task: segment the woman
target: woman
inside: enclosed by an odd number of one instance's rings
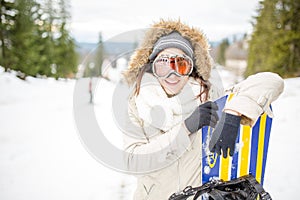
[[[141,47],[137,49],[130,62],[128,70],[124,74],[128,83],[134,87],[129,99],[128,110],[129,118],[124,133],[127,167],[129,172],[136,174],[138,181],[134,199],[167,199],[172,193],[184,189],[187,185],[196,186],[201,185],[201,127],[206,126],[216,127],[209,145],[210,151],[214,151],[227,157],[228,151],[231,157],[234,151],[234,145],[240,123],[244,124],[253,125],[259,116],[264,112],[272,116],[269,106],[283,91],[283,80],[277,75],[273,73],[259,73],[248,78],[231,89],[236,95],[225,107],[220,120],[217,115],[217,105],[211,101],[223,95],[216,85],[210,83],[210,76],[212,65],[212,60],[209,54],[209,46],[207,40],[202,32],[179,21],[167,20],[162,20],[153,25],[146,35]]]

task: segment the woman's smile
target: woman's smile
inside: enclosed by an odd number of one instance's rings
[[[173,86],[174,86],[180,82],[180,80],[170,80],[166,79],[165,82],[170,85]]]

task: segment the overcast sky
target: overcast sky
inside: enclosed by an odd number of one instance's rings
[[[170,0],[150,0],[146,1],[142,0],[70,0],[72,17],[71,31],[76,40],[80,42],[97,42],[99,33],[101,30],[104,41],[128,31],[147,28],[152,24],[162,18],[180,19],[184,22],[192,26],[197,27],[205,33],[210,41],[217,41],[233,34],[240,33],[251,32],[252,28],[251,23],[252,17],[256,15],[256,10],[259,0]]]

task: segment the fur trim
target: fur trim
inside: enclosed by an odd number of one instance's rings
[[[153,47],[155,43],[159,38],[172,32],[173,31],[178,31],[182,36],[190,41],[193,47],[194,55],[195,65],[200,76],[202,76],[205,81],[209,79],[212,66],[212,59],[209,53],[210,47],[206,37],[201,31],[193,27],[190,27],[179,20],[165,20],[161,19],[158,23],[153,24],[151,28],[147,31],[145,35],[144,40],[139,48],[135,52],[132,56],[130,60],[128,69],[124,72],[124,76],[129,85],[133,84],[136,80],[138,73],[142,66],[149,62],[149,55],[151,54]]]

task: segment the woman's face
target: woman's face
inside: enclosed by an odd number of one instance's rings
[[[168,77],[164,78],[158,78],[159,82],[165,91],[168,95],[175,95],[179,93],[181,93],[180,92],[187,82],[188,80],[188,76],[179,76],[173,73],[171,73]],[[186,54],[181,50],[176,48],[169,48],[160,52],[157,56],[164,55],[182,55]]]

